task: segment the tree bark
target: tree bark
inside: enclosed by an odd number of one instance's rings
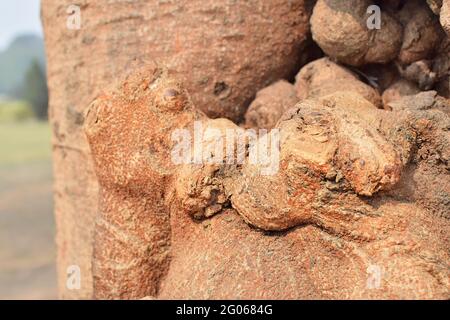
[[[44,28],[48,66],[48,78],[50,97],[49,117],[53,133],[52,139],[55,183],[55,211],[57,228],[58,268],[59,293],[62,298],[93,298],[92,264],[94,223],[98,208],[98,183],[95,176],[90,152],[82,129],[85,110],[93,99],[104,89],[125,76],[136,62],[162,57],[169,58],[169,67],[179,72],[185,81],[196,106],[214,117],[225,116],[236,120],[243,116],[246,107],[257,91],[277,79],[292,77],[300,65],[302,48],[308,34],[308,17],[303,0],[249,1],[167,1],[145,0],[127,1],[113,0],[80,0],[75,3],[70,0],[42,0],[42,20]],[[67,289],[67,268],[73,265],[79,266],[81,270],[81,288],[76,290]],[[73,4],[80,8],[80,29],[68,28],[68,19],[74,18]]]
[[[42,21],[44,27],[48,65],[48,78],[50,97],[49,118],[52,129],[53,161],[54,171],[54,195],[57,232],[57,265],[59,293],[61,298],[74,299],[88,299],[93,297],[92,261],[93,247],[93,234],[95,218],[98,211],[98,186],[88,145],[83,130],[84,112],[95,96],[117,79],[121,78],[132,61],[145,55],[142,49],[143,40],[138,35],[143,26],[140,20],[134,19],[130,12],[131,5],[137,13],[145,9],[147,1],[139,1],[132,4],[119,2],[82,0],[77,2],[81,10],[81,30],[67,28],[68,10],[73,1],[67,0],[42,0]],[[68,277],[67,268],[73,265],[80,266],[81,285],[80,289],[70,289],[65,285]]]

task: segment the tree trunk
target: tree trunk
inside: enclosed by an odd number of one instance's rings
[[[98,183],[95,176],[90,152],[83,131],[84,111],[93,99],[113,82],[122,78],[135,62],[164,57],[169,67],[180,74],[191,95],[195,105],[214,118],[224,116],[237,120],[241,119],[249,103],[257,91],[277,79],[293,77],[302,59],[301,50],[307,37],[308,27],[308,17],[303,0],[249,1],[169,1],[141,0],[133,1],[81,0],[74,3],[69,0],[42,0],[42,19],[44,27],[48,62],[48,78],[50,97],[50,107],[49,116],[53,131],[53,150],[55,185],[55,208],[57,231],[59,290],[62,298],[89,298],[93,296],[92,272],[93,234],[94,218],[98,211]],[[79,266],[81,270],[81,288],[77,290],[67,289],[66,282],[68,277],[67,268],[73,265]],[[81,15],[77,30],[77,9]]]
[[[43,0],[43,19],[47,49],[55,186],[59,290],[61,298],[141,298],[147,294],[155,298],[238,299],[289,299],[448,298],[448,223],[445,219],[449,183],[443,166],[448,164],[446,132],[448,123],[442,102],[430,91],[390,106],[393,110],[389,116],[355,93],[339,91],[313,102],[302,102],[285,114],[278,125],[286,133],[281,155],[279,172],[269,177],[253,174],[251,165],[237,169],[221,184],[203,167],[197,174],[198,190],[190,186],[194,171],[161,170],[172,165],[168,158],[170,133],[195,119],[192,107],[182,122],[179,111],[191,103],[209,116],[241,120],[248,104],[259,90],[280,79],[291,79],[301,64],[302,50],[308,31],[308,15],[304,0],[78,0],[74,6],[71,0]],[[148,65],[150,60],[161,58],[192,99],[177,100],[180,92],[162,81],[150,82],[149,72],[133,72],[136,67]],[[220,198],[212,183],[229,190],[232,208],[207,213]],[[85,132],[90,136],[90,147],[94,150],[96,175]],[[91,112],[84,127],[86,109],[97,96]],[[204,213],[206,220],[194,221],[191,214]],[[417,148],[418,163],[408,163]],[[99,95],[118,81],[124,84]],[[429,215],[427,205],[443,215]],[[75,22],[78,9],[81,14],[80,29]],[[99,189],[102,193],[102,210],[99,214]],[[76,286],[77,269],[80,273],[81,287]],[[122,81],[131,72],[134,80]],[[349,87],[345,80],[339,87]]]
[[[67,20],[71,14],[66,11],[74,2],[69,0],[42,0],[42,19],[45,33],[50,99],[49,117],[53,134],[52,140],[53,150],[55,209],[57,232],[57,265],[59,292],[61,298],[75,299],[80,298],[87,299],[93,297],[92,263],[94,218],[98,210],[98,183],[95,175],[88,145],[83,131],[84,111],[95,96],[116,79],[121,78],[131,61],[144,55],[138,30],[142,28],[141,21],[133,18],[130,12],[130,4],[117,1],[112,3],[105,1],[78,1],[81,11],[81,30],[67,28]],[[68,278],[68,268],[73,265],[80,266],[81,286],[78,290],[66,285]],[[132,4],[137,12],[145,10],[146,1],[139,1]]]

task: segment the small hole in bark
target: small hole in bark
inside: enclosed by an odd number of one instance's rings
[[[93,126],[99,122],[99,121],[96,110],[94,110],[91,108],[90,108],[87,113],[85,119],[83,119],[83,122],[86,122],[88,126],[92,127]]]
[[[177,90],[173,89],[167,89],[164,94],[165,97],[174,97],[178,95],[179,94]]]
[[[214,86],[214,95],[221,97],[219,98],[224,98],[228,96],[229,95],[230,89],[228,85],[224,82],[216,82]]]

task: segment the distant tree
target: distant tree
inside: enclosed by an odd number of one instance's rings
[[[21,90],[21,95],[23,99],[29,102],[33,109],[35,115],[38,119],[43,120],[47,119],[48,111],[48,90],[47,85],[46,76],[39,64],[37,60],[33,60],[30,66],[25,75],[24,81]]]

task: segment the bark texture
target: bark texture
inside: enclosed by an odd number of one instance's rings
[[[308,6],[304,0],[243,1],[159,0],[80,0],[81,30],[66,28],[70,1],[43,0],[43,19],[46,39],[55,179],[55,204],[57,228],[59,289],[62,298],[132,299],[137,298],[291,298],[365,298],[450,298],[448,203],[450,196],[449,164],[450,160],[449,105],[445,83],[448,79],[448,41],[436,48],[442,34],[432,32],[439,24],[425,3],[414,1],[400,8],[394,3],[386,11],[381,30],[367,30],[365,23],[368,0],[318,0],[311,20],[313,37],[328,56],[310,63],[298,73],[295,85],[280,80],[294,77],[307,53],[301,51],[308,34]],[[179,129],[194,135],[197,120],[205,130],[199,144],[212,157],[221,151],[213,148],[231,130],[243,132],[238,125],[253,97],[257,96],[247,114],[248,127],[273,127],[280,132],[279,170],[271,175],[261,174],[265,164],[245,163],[174,163],[171,158],[174,145],[172,133]],[[399,84],[399,75],[384,73],[386,67],[371,66],[385,75],[374,81],[369,63],[383,63],[396,62],[400,75],[415,83]],[[81,289],[72,291],[66,284],[68,266],[81,267]],[[254,148],[246,145],[231,155],[248,160]],[[369,283],[373,269],[377,269],[378,284]],[[415,84],[422,90],[437,89],[416,94]],[[351,70],[331,59],[354,66]],[[195,143],[191,155],[197,157]],[[366,64],[367,70],[355,68]],[[384,104],[379,94],[384,91]]]
[[[81,28],[77,30],[67,28],[67,20],[72,13],[68,9],[74,2],[67,0],[42,0],[42,13],[48,62],[48,78],[50,94],[50,119],[53,130],[53,149],[55,188],[55,208],[57,228],[59,291],[62,298],[89,298],[93,296],[92,268],[94,218],[98,210],[98,183],[93,170],[93,164],[83,131],[84,111],[93,99],[104,89],[149,59],[162,59],[184,80],[197,106],[213,117],[227,117],[239,121],[256,92],[277,79],[294,75],[301,60],[300,54],[308,32],[308,15],[303,0],[247,1],[184,1],[140,0],[132,1],[82,0],[75,3],[81,10]],[[67,267],[71,265],[78,265],[81,269],[81,290],[68,290],[66,286]]]
[[[200,141],[205,149],[230,129],[240,130],[238,126],[227,120],[210,120],[195,109],[182,85],[157,69],[147,68],[127,78],[122,85],[96,99],[89,109],[86,129],[102,190],[101,223],[96,226],[94,260],[94,295],[99,298],[141,298],[147,295],[159,298],[448,298],[450,276],[445,264],[448,258],[448,214],[446,209],[450,188],[447,170],[450,157],[448,150],[450,138],[447,131],[450,103],[432,91],[402,98],[389,104],[392,111],[378,109],[357,93],[343,91],[299,103],[285,113],[276,126],[280,131],[280,168],[271,175],[260,174],[265,164],[245,161],[242,165],[225,163],[175,164],[168,160],[172,130],[192,128],[194,121],[202,121],[204,127],[216,129]],[[383,284],[376,290],[367,284],[367,272],[375,266],[382,272]],[[439,181],[440,185],[431,192],[425,189]]]

